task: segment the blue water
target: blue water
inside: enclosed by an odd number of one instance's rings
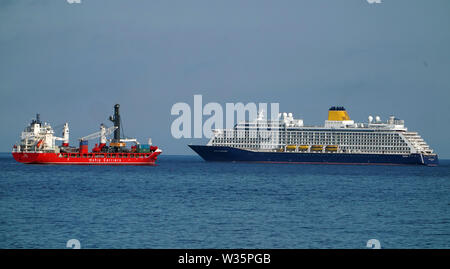
[[[26,165],[17,163],[7,154],[1,154],[0,162],[0,248],[65,248],[68,240],[74,238],[80,240],[82,248],[365,248],[367,240],[374,238],[380,240],[382,248],[450,248],[450,161],[441,161],[440,167],[406,166],[360,166],[224,163],[206,163],[196,156],[161,156],[157,167],[121,166],[80,166]]]

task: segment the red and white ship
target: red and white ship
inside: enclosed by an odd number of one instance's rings
[[[120,138],[121,123],[119,111],[119,104],[114,105],[114,115],[109,118],[114,124],[114,126],[107,128],[101,123],[100,131],[79,139],[79,148],[69,146],[69,130],[68,123],[65,122],[62,133],[62,137],[56,137],[50,124],[41,122],[39,114],[36,115],[36,119],[31,122],[22,133],[20,143],[13,147],[12,155],[16,161],[28,164],[73,164],[96,165],[154,165],[157,158],[162,152],[158,147],[151,145],[151,138],[148,144],[140,144],[135,138]],[[89,153],[88,144],[88,140],[95,138],[99,138],[99,142]],[[126,143],[135,143],[131,148],[126,147]],[[107,135],[114,133],[113,139],[107,139]],[[60,146],[56,145],[56,141],[62,141]]]

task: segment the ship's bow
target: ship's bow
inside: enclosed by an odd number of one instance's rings
[[[438,155],[436,154],[432,154],[428,155],[423,155],[423,164],[429,166],[437,166],[439,163]]]

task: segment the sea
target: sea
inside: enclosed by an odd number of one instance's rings
[[[181,156],[161,155],[156,166],[95,166],[27,165],[15,162],[10,153],[2,153],[0,157],[0,248],[65,249],[69,240],[76,239],[81,248],[92,249],[158,249],[221,248],[342,249],[365,249],[369,240],[373,239],[386,249],[450,248],[450,160],[441,160],[439,167],[411,166],[271,164],[206,162],[197,156]]]

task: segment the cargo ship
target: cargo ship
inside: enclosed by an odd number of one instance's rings
[[[417,165],[436,166],[439,162],[438,157],[420,135],[416,132],[409,131],[405,126],[404,121],[393,116],[383,123],[379,116],[373,117],[369,115],[367,123],[357,123],[351,120],[345,108],[340,106],[329,108],[328,117],[323,126],[305,126],[302,119],[294,119],[292,113],[280,113],[277,119],[271,120],[265,120],[263,112],[259,112],[257,117],[254,121],[237,123],[232,129],[219,129],[213,130],[213,136],[206,145],[189,145],[190,148],[207,161],[247,162],[333,164],[369,164],[392,165]]]
[[[116,104],[114,107],[114,115],[108,118],[114,125],[108,128],[103,124],[100,125],[100,131],[94,133],[83,137],[79,139],[79,147],[74,147],[69,145],[69,127],[68,122],[64,124],[62,130],[62,136],[58,137],[54,135],[54,131],[50,124],[41,121],[39,113],[22,132],[20,142],[13,146],[12,155],[17,162],[28,164],[52,164],[81,165],[154,165],[157,158],[162,152],[157,146],[152,146],[150,137],[148,144],[140,144],[136,138],[125,138],[121,137],[121,120],[119,111],[120,105]],[[99,143],[89,151],[88,141],[99,137]],[[132,147],[127,147],[127,143],[133,143]],[[109,139],[107,137],[113,133],[113,138]],[[57,145],[56,141],[61,141],[61,145]]]

